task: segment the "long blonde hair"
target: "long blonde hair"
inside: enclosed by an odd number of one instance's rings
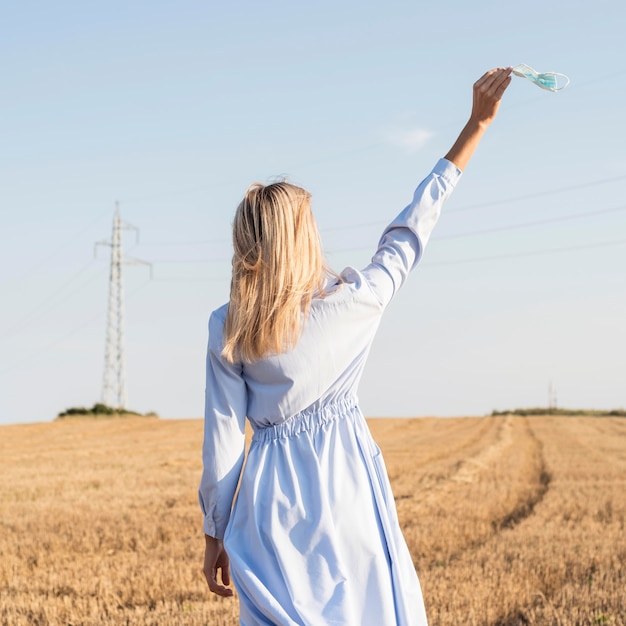
[[[223,357],[230,362],[237,360],[252,362],[270,353],[279,353],[295,346],[300,334],[302,322],[308,313],[314,292],[322,292],[325,267],[318,231],[311,209],[310,195],[306,190],[286,182],[278,182],[266,186],[259,183],[250,186],[236,212],[233,225],[233,254],[230,300],[225,322]]]

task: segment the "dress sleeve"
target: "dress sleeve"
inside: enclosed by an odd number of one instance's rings
[[[209,338],[206,365],[206,381],[203,456],[203,471],[199,489],[199,502],[204,515],[204,534],[222,539],[229,519],[234,496],[243,464],[245,445],[245,422],[247,407],[247,394],[241,364],[227,362],[221,355],[223,344],[223,325],[214,312],[209,323]]]
[[[462,173],[453,163],[445,159],[440,159],[431,172],[418,186],[411,202],[385,229],[379,242],[377,250],[370,264],[363,271],[364,276],[380,302],[381,306],[386,306],[406,279],[409,272],[418,262],[438,219],[442,205],[451,193]]]

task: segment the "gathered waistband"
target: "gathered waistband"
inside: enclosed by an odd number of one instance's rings
[[[267,427],[257,427],[252,437],[253,442],[264,441],[294,436],[303,431],[310,431],[348,415],[358,407],[357,397],[350,396],[342,399],[318,405],[312,405],[281,422]]]

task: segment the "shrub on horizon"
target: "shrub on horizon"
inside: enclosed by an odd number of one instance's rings
[[[57,419],[72,416],[94,417],[111,416],[133,416],[158,417],[157,413],[153,411],[144,414],[126,409],[119,409],[111,407],[103,403],[95,403],[92,408],[78,407],[71,407],[58,414]]]

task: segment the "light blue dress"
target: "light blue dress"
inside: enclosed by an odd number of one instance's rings
[[[206,404],[203,454],[204,468],[199,491],[206,535],[223,538],[240,601],[240,623],[244,626],[273,625],[426,626],[424,604],[414,565],[400,529],[394,501],[383,459],[359,408],[356,393],[369,350],[385,308],[420,257],[441,210],[462,172],[443,158],[416,190],[413,200],[385,230],[371,264],[359,271],[349,267],[342,272],[340,281],[329,279],[324,296],[315,298],[295,349],[249,364],[230,364],[221,357],[226,306],[215,311],[210,317],[206,383]],[[245,420],[247,416],[254,432],[243,472]],[[240,477],[239,491],[231,513],[231,506]]]

